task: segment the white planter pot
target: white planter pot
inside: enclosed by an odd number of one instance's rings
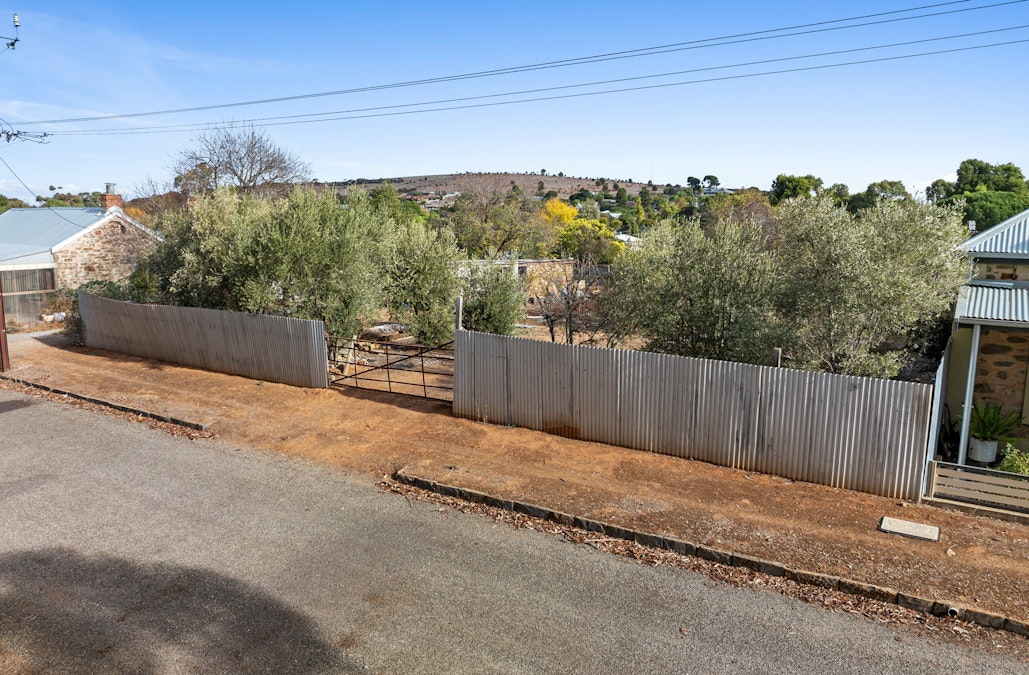
[[[978,462],[989,464],[996,460],[998,452],[998,441],[987,441],[975,438],[969,438],[968,459]]]

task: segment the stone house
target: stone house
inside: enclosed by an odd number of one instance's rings
[[[117,280],[128,276],[142,257],[151,251],[161,239],[159,235],[126,215],[122,209],[122,199],[110,184],[99,208],[16,208],[0,214],[0,280],[3,286],[6,320],[35,321],[56,289],[75,288],[89,281]]]
[[[972,272],[968,283],[961,287],[956,308],[947,369],[946,398],[951,423],[962,419],[958,463],[964,463],[967,451],[968,417],[963,411],[971,411],[973,405],[983,402],[1001,406],[1004,413],[1019,412],[1022,423],[1016,431],[1020,447],[1029,448],[1029,304],[1029,209],[965,241],[959,248],[968,253]]]

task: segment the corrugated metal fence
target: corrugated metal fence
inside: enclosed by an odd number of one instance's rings
[[[719,464],[895,498],[919,499],[925,466],[932,393],[932,386],[905,382],[845,376],[641,352],[563,345],[463,331],[456,335],[454,411],[455,415]]]
[[[55,291],[54,269],[29,269],[27,270],[6,270],[0,271],[4,293],[4,301],[6,317],[17,321],[28,322],[38,321],[44,309],[51,299]]]
[[[324,326],[323,322],[207,309],[125,303],[94,296],[80,291],[78,295],[84,342],[92,347],[189,366],[303,387],[328,387],[328,371]]]

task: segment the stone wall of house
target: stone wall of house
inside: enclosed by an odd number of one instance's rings
[[[987,401],[994,404],[1000,404],[1005,413],[1015,411],[1021,416],[1026,385],[1027,371],[1029,367],[1029,333],[982,328],[974,389],[974,402]],[[1022,438],[1029,438],[1029,425],[1022,424],[1018,429],[1015,435]]]
[[[157,244],[156,238],[127,221],[115,216],[111,221],[83,237],[64,249],[54,253],[56,268],[56,287],[61,288],[75,288],[88,281],[114,281],[128,276],[140,259],[152,250]]]
[[[1029,264],[1017,264],[979,263],[976,267],[976,278],[994,280],[1021,280],[1025,281],[1029,280]]]

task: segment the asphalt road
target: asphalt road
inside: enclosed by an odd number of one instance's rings
[[[205,672],[592,672],[630,673],[847,672],[1029,672],[1023,664],[895,634],[866,620],[827,612],[779,595],[732,588],[682,570],[649,568],[536,532],[513,530],[484,519],[381,492],[367,480],[289,458],[213,442],[177,439],[140,425],[0,390],[0,672]]]

